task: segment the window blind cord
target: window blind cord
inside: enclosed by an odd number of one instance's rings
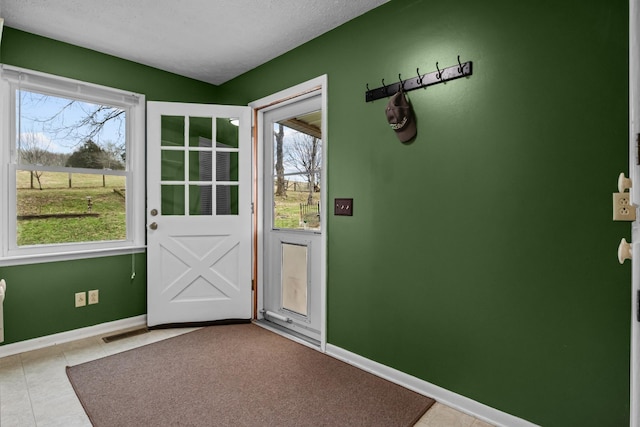
[[[135,266],[135,252],[132,252],[131,255],[131,280],[135,280],[134,279],[136,275]]]

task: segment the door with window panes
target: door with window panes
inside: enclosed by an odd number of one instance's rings
[[[148,102],[147,168],[148,172],[147,192],[148,288],[148,325],[153,326],[177,323],[205,322],[251,318],[251,216],[250,107],[154,102]]]
[[[285,328],[315,343],[321,343],[322,324],[321,301],[322,238],[321,217],[323,213],[320,187],[323,160],[321,95],[319,91],[309,97],[272,108],[263,114],[265,206],[264,221],[264,251],[263,318],[281,328]]]

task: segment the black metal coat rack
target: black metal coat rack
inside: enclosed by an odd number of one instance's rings
[[[458,64],[447,68],[439,69],[438,62],[436,62],[436,69],[438,70],[420,76],[419,68],[416,69],[417,76],[406,80],[402,80],[401,75],[398,75],[399,82],[388,85],[386,85],[383,78],[382,81],[383,86],[374,89],[370,89],[367,83],[367,90],[365,94],[365,99],[367,103],[382,98],[388,97],[399,91],[401,86],[405,92],[421,88],[472,75],[472,62],[470,61],[463,63],[460,62],[460,58],[458,55]]]

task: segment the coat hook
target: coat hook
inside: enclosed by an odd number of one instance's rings
[[[401,73],[399,73],[398,76],[400,84],[401,89],[403,90],[405,89],[404,84],[405,86],[405,82],[403,81],[401,77]]]
[[[382,79],[382,83],[385,95],[387,94],[387,87],[385,83],[384,79]]]
[[[416,68],[416,72],[418,76],[417,79],[417,81],[418,85],[422,85],[422,78],[419,71],[419,68]]]
[[[458,70],[458,71],[461,75],[463,73],[463,69],[462,65],[460,61],[460,57],[458,54],[457,59],[459,65]]]
[[[440,81],[442,78],[442,73],[439,68],[438,63],[437,61],[436,63],[436,67],[438,72],[436,76]]]
[[[366,85],[367,91],[370,91],[368,84],[368,82]]]

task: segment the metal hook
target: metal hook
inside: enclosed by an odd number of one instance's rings
[[[419,71],[419,68],[416,68],[416,72],[418,76],[417,79],[417,81],[418,85],[422,85],[422,80],[423,80]]]
[[[458,54],[457,59],[459,65],[458,70],[458,71],[461,75],[463,73],[463,69],[462,65],[460,61],[460,57]]]
[[[398,76],[401,88],[403,90],[405,89],[404,84],[405,86],[405,82],[402,80],[401,76],[401,73],[400,72]]]
[[[385,95],[386,93],[387,95],[387,87],[384,81],[384,79],[382,79],[382,83]]]
[[[436,63],[436,67],[438,72],[436,76],[440,81],[442,78],[442,73],[439,68],[438,63],[437,61]]]
[[[371,91],[370,90],[367,82],[366,85],[367,91]]]

